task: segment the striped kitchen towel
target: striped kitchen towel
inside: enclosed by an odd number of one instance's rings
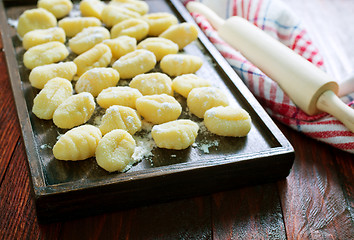
[[[237,51],[224,42],[210,24],[203,16],[196,13],[191,13],[196,22],[209,39],[226,59],[267,111],[273,118],[310,137],[328,144],[339,149],[352,153],[354,153],[354,134],[347,129],[341,122],[332,116],[326,113],[310,116],[297,107],[274,81],[268,77],[246,59]],[[288,7],[284,3],[279,0],[199,0],[211,8],[220,16],[224,18],[237,15],[246,19],[280,41],[318,67],[324,70],[324,61],[318,50],[309,37],[306,29],[302,26],[300,21]],[[341,99],[349,105],[353,105],[354,93],[350,93]],[[181,0],[186,3],[191,0]]]

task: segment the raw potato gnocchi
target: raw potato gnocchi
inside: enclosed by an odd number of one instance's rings
[[[40,66],[50,64],[64,60],[69,54],[69,52],[65,45],[62,43],[57,41],[53,41],[53,42],[44,43],[33,47],[26,51],[23,57],[23,61],[25,66],[29,69],[32,69],[38,66]]]
[[[91,117],[95,109],[95,102],[93,97],[90,93],[84,92],[72,96],[68,98],[62,103],[58,107],[55,111],[53,115],[53,122],[57,127],[65,129],[69,129],[78,126],[87,122]]]
[[[105,6],[105,3],[99,0],[82,0],[80,3],[79,8],[82,15],[82,16],[87,17],[95,17],[101,20],[101,15],[102,11]]]
[[[186,149],[194,143],[196,138],[198,134],[199,128],[198,124],[190,120],[186,119],[177,120],[153,126],[151,133],[152,137],[156,144],[160,148],[173,149],[177,150]]]
[[[148,72],[154,68],[156,64],[156,59],[155,55],[151,52],[147,50],[143,49],[139,49],[125,55],[117,60],[112,66],[115,69],[119,72],[122,79],[127,79],[135,77],[137,75]]]
[[[182,24],[173,25],[161,34],[158,36],[164,38],[171,40],[177,44],[178,44],[180,50],[198,38],[198,30],[196,26],[190,23],[180,23]]]
[[[142,125],[140,117],[135,110],[129,107],[116,105],[113,105],[107,109],[101,120],[101,123],[99,127],[103,135],[115,129],[121,129],[125,130],[132,135],[136,133],[136,132],[140,130]]]
[[[149,95],[162,94],[164,93],[169,95],[173,95],[172,85],[172,81],[170,77],[165,74],[157,72],[155,73],[141,74],[134,77],[130,83],[129,84],[130,87],[138,89],[142,94],[143,95]]]
[[[141,15],[145,15],[149,10],[149,6],[146,2],[138,0],[111,0],[109,4],[114,6],[120,6],[132,11],[139,13]]]
[[[73,3],[69,0],[39,0],[37,3],[38,8],[42,8],[47,10],[53,14],[57,19],[61,18],[69,14],[73,7]]]
[[[96,99],[98,104],[103,108],[108,108],[111,106],[115,105],[119,105],[126,106],[131,108],[136,109],[136,100],[141,97],[142,97],[142,95],[139,90],[135,89],[135,88],[119,86],[120,87],[113,87],[107,88],[101,91],[101,92]]]
[[[66,38],[65,33],[63,29],[58,27],[52,27],[54,28],[42,29],[37,29],[26,33],[23,38],[22,43],[23,48],[26,50],[34,46],[53,41],[57,41],[63,43],[65,43]]]
[[[108,5],[103,8],[101,15],[102,22],[108,27],[111,27],[123,21],[124,20],[132,18],[139,18],[140,14],[125,8],[117,6],[112,5]]]
[[[82,75],[80,77],[75,86],[75,91],[78,93],[84,92],[88,92],[90,93],[95,97],[97,97],[100,92],[104,89],[111,87],[116,86],[120,79],[119,74],[115,69],[109,68],[94,68],[87,71]]]
[[[184,54],[169,54],[162,58],[161,62],[160,63],[161,70],[165,73],[171,76],[177,76],[185,74],[194,73],[198,70],[199,70],[203,63],[202,59],[200,57],[192,55]]]
[[[48,120],[53,118],[54,111],[56,110],[59,105],[72,95],[73,90],[71,82],[66,79],[61,78],[57,77],[52,79],[46,83],[44,87],[36,96],[33,103],[32,112],[39,118]]]
[[[29,75],[29,80],[32,86],[39,89],[42,89],[48,81],[56,77],[59,77],[64,78],[70,81],[72,80],[77,71],[77,67],[75,63],[73,62],[59,62],[61,63],[56,63],[39,66],[38,66],[31,70],[30,74]]]
[[[166,94],[161,94],[159,95],[148,95],[141,97],[136,100],[136,108],[138,112],[145,120],[154,124],[159,124],[178,119],[182,111],[182,108],[179,102],[173,97]]]
[[[111,50],[112,54],[112,58],[117,59],[118,59],[123,56],[130,52],[134,52],[132,51],[136,50],[137,40],[134,38],[127,36],[122,36],[112,39],[104,40],[103,43],[107,45]]]
[[[136,145],[135,141],[131,135],[127,131],[120,129],[115,129],[103,136],[103,137],[99,142],[95,152],[97,164],[104,169],[109,172],[113,172],[117,171],[122,172],[126,170],[134,163],[132,156],[135,150]]]
[[[165,56],[169,54],[176,54],[178,51],[178,45],[171,41],[172,40],[156,37],[150,37],[140,42],[137,46],[138,49],[145,49],[150,51],[153,52],[156,57],[156,60],[159,61]]]
[[[101,26],[102,24],[100,20],[94,17],[67,17],[62,19],[58,22],[58,26],[64,29],[65,32],[67,37],[73,37],[84,29],[84,28],[96,26]]]
[[[149,35],[152,36],[158,36],[167,29],[171,26],[178,23],[178,21],[176,17],[172,14],[163,12],[160,12],[156,13],[152,13],[144,15],[142,18],[144,20],[149,24]]]
[[[172,84],[172,90],[178,93],[184,97],[187,98],[190,91],[195,88],[202,87],[206,87],[211,86],[211,83],[207,80],[201,78],[194,74],[184,74],[173,79]]]
[[[220,106],[216,107],[210,109],[205,112],[204,117],[204,122],[207,129],[211,132],[218,135],[225,136],[238,137],[242,137],[247,135],[251,128],[251,119],[247,111],[241,108],[233,106],[228,106],[224,107]]]
[[[21,38],[22,37],[28,32],[38,29],[45,29],[55,27],[57,24],[57,20],[55,16],[53,14],[46,10],[42,8],[38,8],[36,9],[32,9],[24,11],[20,16],[18,20],[17,31],[17,32]]]
[[[59,139],[53,148],[53,154],[56,159],[61,160],[69,160],[73,161],[82,160],[95,156],[96,147],[101,139],[102,135],[100,131],[97,127],[90,125],[84,125],[82,126],[76,127],[68,131],[62,136]]]
[[[199,88],[195,88],[191,90],[187,98],[187,105],[191,113],[195,115],[200,118],[203,118],[206,111],[211,108],[219,106],[227,106],[229,103],[228,99],[224,92],[217,88],[213,87],[201,87]]]
[[[129,36],[134,38],[138,41],[139,41],[146,37],[148,33],[149,29],[149,25],[144,21],[140,19],[132,18],[124,20],[123,21],[113,26],[111,30],[111,38],[115,38],[121,36]]]

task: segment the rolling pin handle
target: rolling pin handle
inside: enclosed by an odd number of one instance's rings
[[[214,29],[218,30],[225,22],[225,20],[220,17],[213,11],[209,8],[203,4],[198,2],[190,1],[186,6],[189,12],[196,12],[201,14],[208,19],[208,20],[213,27]]]

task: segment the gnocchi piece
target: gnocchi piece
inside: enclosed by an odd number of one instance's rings
[[[24,49],[27,50],[32,47],[38,45],[49,42],[53,41],[57,41],[63,43],[65,43],[66,38],[65,33],[63,29],[58,27],[52,27],[54,28],[42,29],[38,29],[27,32],[24,36],[22,40],[22,44]]]
[[[129,107],[123,106],[113,105],[107,109],[101,120],[101,123],[99,127],[103,135],[115,129],[121,129],[125,130],[132,135],[136,133],[136,132],[140,130],[142,125],[140,117],[135,110]]]
[[[32,86],[39,89],[42,89],[48,81],[56,77],[60,77],[66,79],[70,81],[72,80],[77,71],[77,67],[75,63],[73,62],[59,62],[61,63],[56,63],[39,66],[38,66],[31,70],[31,71],[29,75],[29,80]]]
[[[114,38],[125,35],[125,36],[129,36],[134,38],[138,41],[139,41],[146,37],[148,33],[149,29],[149,25],[144,21],[140,19],[132,18],[130,18],[122,21],[113,26],[111,30],[111,37]]]
[[[63,135],[59,139],[56,143],[53,148],[53,154],[56,159],[61,160],[72,160],[70,161],[84,160],[95,156],[95,152],[98,144],[102,137],[100,130],[96,127],[91,125],[83,125],[74,128],[68,131]]]
[[[197,27],[193,24],[189,23],[182,23],[180,24],[174,25],[170,27],[158,36],[171,40],[177,44],[178,44],[180,50],[198,38],[198,31]]]
[[[100,20],[94,17],[67,17],[62,19],[58,22],[58,26],[64,29],[65,32],[67,37],[73,37],[84,29],[84,28],[96,26],[101,26],[102,24]]]
[[[115,59],[118,59],[124,55],[135,50],[136,50],[137,40],[134,38],[127,36],[122,36],[112,39],[104,40],[103,43],[110,47],[112,53],[112,57]]]
[[[180,119],[173,121],[167,122],[162,124],[153,126],[151,133],[154,141],[159,148],[173,149],[178,150],[186,149],[194,143],[196,138],[198,134],[199,128],[198,124],[190,120],[186,119]]]
[[[69,0],[39,0],[37,3],[38,8],[42,8],[47,10],[53,14],[57,19],[63,18],[65,16],[69,14],[73,7],[73,3]]]
[[[206,111],[211,108],[219,106],[227,106],[229,103],[228,99],[224,93],[219,89],[214,87],[201,87],[199,88],[195,88],[191,90],[187,98],[187,105],[190,111],[195,115],[200,118],[203,118]]]
[[[177,18],[172,14],[165,12],[160,12],[156,13],[152,13],[144,15],[142,18],[144,20],[149,24],[149,35],[152,36],[158,36],[167,29],[171,26],[177,24],[178,22]]]
[[[130,87],[138,89],[142,94],[143,95],[149,95],[162,94],[164,93],[169,95],[173,95],[172,85],[172,81],[170,77],[165,74],[157,72],[155,73],[141,74],[134,77],[130,83],[129,85]]]
[[[204,117],[204,122],[207,129],[211,132],[218,135],[225,136],[238,137],[242,137],[247,135],[251,128],[251,119],[247,111],[241,108],[233,106],[221,106],[215,107],[210,109],[205,112]]]
[[[80,77],[77,82],[75,86],[75,91],[78,93],[84,92],[88,92],[90,93],[95,97],[99,96],[98,95],[102,90],[107,88],[116,86],[120,79],[119,74],[115,69],[109,68],[94,68],[87,71],[82,75]]]
[[[136,100],[136,108],[138,112],[145,120],[154,124],[159,124],[178,119],[182,111],[182,108],[179,102],[173,97],[166,94],[161,94],[159,95],[148,95],[141,97]]]
[[[171,76],[177,76],[185,74],[194,73],[198,70],[199,70],[203,63],[203,61],[200,57],[186,54],[169,54],[162,58],[161,62],[160,63],[161,70],[165,73]]]
[[[138,18],[141,16],[137,13],[132,11],[125,8],[112,5],[108,5],[103,8],[101,15],[102,22],[108,27],[111,27],[115,25],[124,20],[132,18]]]
[[[143,49],[139,49],[125,55],[117,60],[112,66],[115,69],[119,72],[122,79],[127,79],[135,77],[137,75],[148,72],[154,68],[156,64],[156,59],[155,55],[151,52],[147,50]]]
[[[139,13],[141,16],[146,14],[149,10],[149,7],[147,3],[143,1],[137,0],[111,0],[109,5],[113,5],[123,7],[129,10]]]
[[[113,172],[117,171],[122,172],[126,170],[135,162],[132,157],[135,150],[136,144],[134,139],[127,131],[120,129],[115,129],[103,136],[103,137],[99,142],[95,152],[97,164],[104,169],[109,172]]]
[[[101,14],[104,7],[106,6],[105,3],[99,0],[82,0],[80,3],[79,8],[82,15],[82,16],[87,17],[95,17],[99,19],[101,19]]]
[[[99,43],[92,48],[76,57],[73,61],[77,66],[77,75],[80,76],[85,72],[93,68],[102,67],[107,67],[110,63],[112,58],[112,54],[110,48],[106,45],[102,43]]]
[[[17,31],[20,37],[23,37],[26,33],[36,29],[45,29],[55,27],[57,24],[57,20],[55,16],[53,14],[46,10],[42,8],[38,8],[34,9],[30,9],[23,12],[20,16],[18,20]]]
[[[131,108],[136,109],[136,100],[141,97],[142,97],[142,95],[139,90],[135,89],[135,88],[119,86],[120,87],[110,87],[105,89],[101,91],[97,98],[97,103],[103,108],[108,108],[111,106],[115,105],[119,105],[126,106]]]
[[[93,97],[90,93],[84,92],[72,96],[68,98],[58,106],[53,115],[53,121],[56,126],[60,128],[69,129],[85,123],[90,119],[94,111],[95,107],[95,102]]]
[[[201,78],[194,74],[186,74],[176,77],[172,82],[172,90],[178,93],[184,97],[187,98],[190,91],[195,88],[202,87],[207,87],[211,86],[211,83],[207,80],[203,78]]]
[[[93,47],[97,44],[107,39],[110,39],[110,34],[109,32],[106,28],[99,26],[95,27],[89,27],[85,28],[80,32],[72,38],[69,41],[69,46],[72,51],[78,55],[85,52]]]
[[[156,57],[156,60],[159,61],[165,56],[169,54],[176,54],[178,51],[178,45],[171,41],[172,40],[156,37],[150,37],[140,42],[137,46],[138,49],[145,49],[150,51],[154,53]]]
[[[72,85],[67,79],[57,77],[52,79],[46,83],[44,87],[36,96],[33,103],[32,112],[39,118],[48,120],[53,118],[54,111],[56,110],[59,105],[72,95],[73,90]]]
[[[32,69],[38,66],[47,65],[45,64],[50,64],[64,60],[69,54],[69,52],[65,45],[62,43],[57,41],[53,41],[53,42],[44,43],[33,47],[26,51],[23,56],[23,62],[25,66],[29,69]]]

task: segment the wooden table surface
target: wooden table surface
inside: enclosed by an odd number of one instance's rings
[[[338,150],[309,138],[278,123],[279,127],[292,144],[296,153],[295,161],[289,176],[279,182],[241,188],[209,195],[175,201],[68,221],[48,224],[39,224],[36,218],[33,199],[30,192],[31,184],[26,165],[26,155],[16,112],[3,51],[0,54],[0,216],[0,239],[354,239],[354,155]],[[354,70],[354,0],[283,0],[304,20],[315,42],[322,52],[327,63],[328,72],[340,80]]]

